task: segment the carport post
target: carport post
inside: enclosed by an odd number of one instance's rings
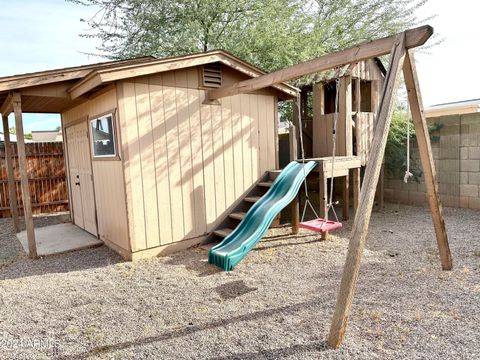
[[[20,93],[13,93],[13,107],[15,115],[15,120],[16,128],[18,156],[21,181],[22,194],[23,204],[25,223],[27,234],[29,253],[30,258],[37,259],[37,252],[33,220],[32,214],[31,199],[29,187],[27,168],[26,155],[23,126],[21,101],[21,97]]]
[[[11,216],[12,216],[15,234],[19,232],[18,205],[16,187],[15,183],[13,167],[13,160],[8,121],[8,113],[2,114],[4,134],[5,154],[7,170],[8,186],[10,205]]]

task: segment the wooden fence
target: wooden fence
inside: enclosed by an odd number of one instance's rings
[[[32,210],[34,214],[64,211],[68,210],[68,199],[63,148],[62,142],[49,142],[47,143],[26,143],[27,170],[29,179],[29,184],[32,202]],[[8,182],[4,142],[0,142],[0,218],[5,217],[10,217]],[[18,202],[19,214],[23,214],[23,208],[20,181],[20,176],[18,164],[17,146],[14,142],[11,146],[14,157],[14,175]]]

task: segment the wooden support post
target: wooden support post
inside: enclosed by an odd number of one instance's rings
[[[325,130],[324,117],[325,103],[324,85],[322,82],[313,85],[313,94],[312,98],[313,106],[313,112],[312,143],[312,157],[321,157],[323,148],[327,147],[326,137],[327,135]]]
[[[425,118],[423,112],[423,106],[419,87],[414,58],[413,51],[408,51],[404,65],[403,72],[409,100],[412,117],[415,129],[419,153],[422,165],[428,201],[431,210],[442,267],[443,270],[451,270],[453,265],[443,215],[443,211],[438,191],[438,187],[429,134]]]
[[[336,348],[343,342],[357,281],[373,205],[376,187],[380,172],[389,130],[393,108],[393,100],[396,90],[405,55],[405,33],[398,35],[392,48],[389,71],[387,73],[380,106],[378,110],[377,123],[371,148],[370,157],[366,170],[360,197],[360,202],[353,227],[346,260],[329,335],[327,342],[330,347]]]
[[[355,82],[355,90],[354,88],[355,94],[355,98],[354,111],[358,113],[359,112],[361,111],[361,79],[362,78],[358,77]]]
[[[300,213],[299,204],[299,195],[297,194],[291,204],[291,216],[292,234],[298,234],[299,230],[299,211]],[[297,148],[297,143],[296,132],[297,126],[291,124],[289,131],[289,145],[290,161],[294,161],[298,159]]]
[[[20,173],[24,215],[28,241],[29,255],[33,259],[37,258],[37,252],[33,220],[32,214],[31,199],[29,187],[28,175],[27,171],[26,152],[24,139],[23,122],[22,116],[21,97],[20,93],[13,93],[13,106],[15,114],[15,118],[17,142],[19,166]]]
[[[343,183],[342,204],[342,219],[346,222],[349,218],[349,175],[346,175],[343,179]]]
[[[359,203],[360,188],[361,184],[360,173],[360,168],[354,168],[352,169],[353,183],[353,205],[355,216],[356,216]]]
[[[15,233],[19,233],[20,229],[18,213],[18,204],[16,186],[14,176],[12,147],[11,147],[9,127],[7,113],[2,115],[4,134],[5,152],[7,172],[10,209],[13,222],[14,228]]]
[[[339,110],[336,136],[337,138],[336,155],[347,156],[353,156],[353,140],[352,127],[353,123],[352,118],[352,78],[349,76],[345,76],[340,78],[339,87],[340,85],[339,95]]]
[[[327,175],[323,170],[321,167],[319,170],[319,216],[324,219],[326,218],[328,210],[327,206],[328,202],[327,198],[328,196]],[[321,240],[327,240],[328,236],[328,232],[325,232],[321,233]]]
[[[297,126],[291,124],[289,130],[289,149],[290,161],[294,161],[298,159],[297,144],[297,139],[296,134],[297,130]]]

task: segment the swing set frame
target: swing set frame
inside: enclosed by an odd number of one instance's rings
[[[377,120],[371,148],[371,156],[366,167],[365,174],[359,197],[359,203],[356,213],[344,268],[327,343],[332,348],[338,348],[344,340],[367,236],[369,223],[374,202],[375,192],[379,178],[393,110],[393,104],[399,81],[400,73],[402,69],[408,94],[408,99],[418,145],[418,149],[423,170],[428,201],[430,207],[440,258],[442,270],[452,270],[452,261],[439,193],[427,124],[423,112],[423,107],[415,64],[413,49],[424,44],[433,35],[433,27],[426,25],[414,29],[410,29],[395,35],[355,46],[339,52],[327,55],[268,74],[227,86],[208,91],[208,99],[217,100],[223,97],[250,92],[304,76],[384,55],[390,54],[390,61],[377,113]],[[293,215],[298,221],[298,214]]]

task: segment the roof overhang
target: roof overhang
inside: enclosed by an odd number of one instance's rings
[[[86,76],[95,69],[95,70],[106,69],[134,63],[136,64],[150,61],[156,58],[153,57],[144,57],[140,58],[127,60],[112,61],[101,63],[59,69],[30,73],[16,75],[4,77],[0,77],[0,92],[19,90],[19,89],[48,84],[80,79]]]

